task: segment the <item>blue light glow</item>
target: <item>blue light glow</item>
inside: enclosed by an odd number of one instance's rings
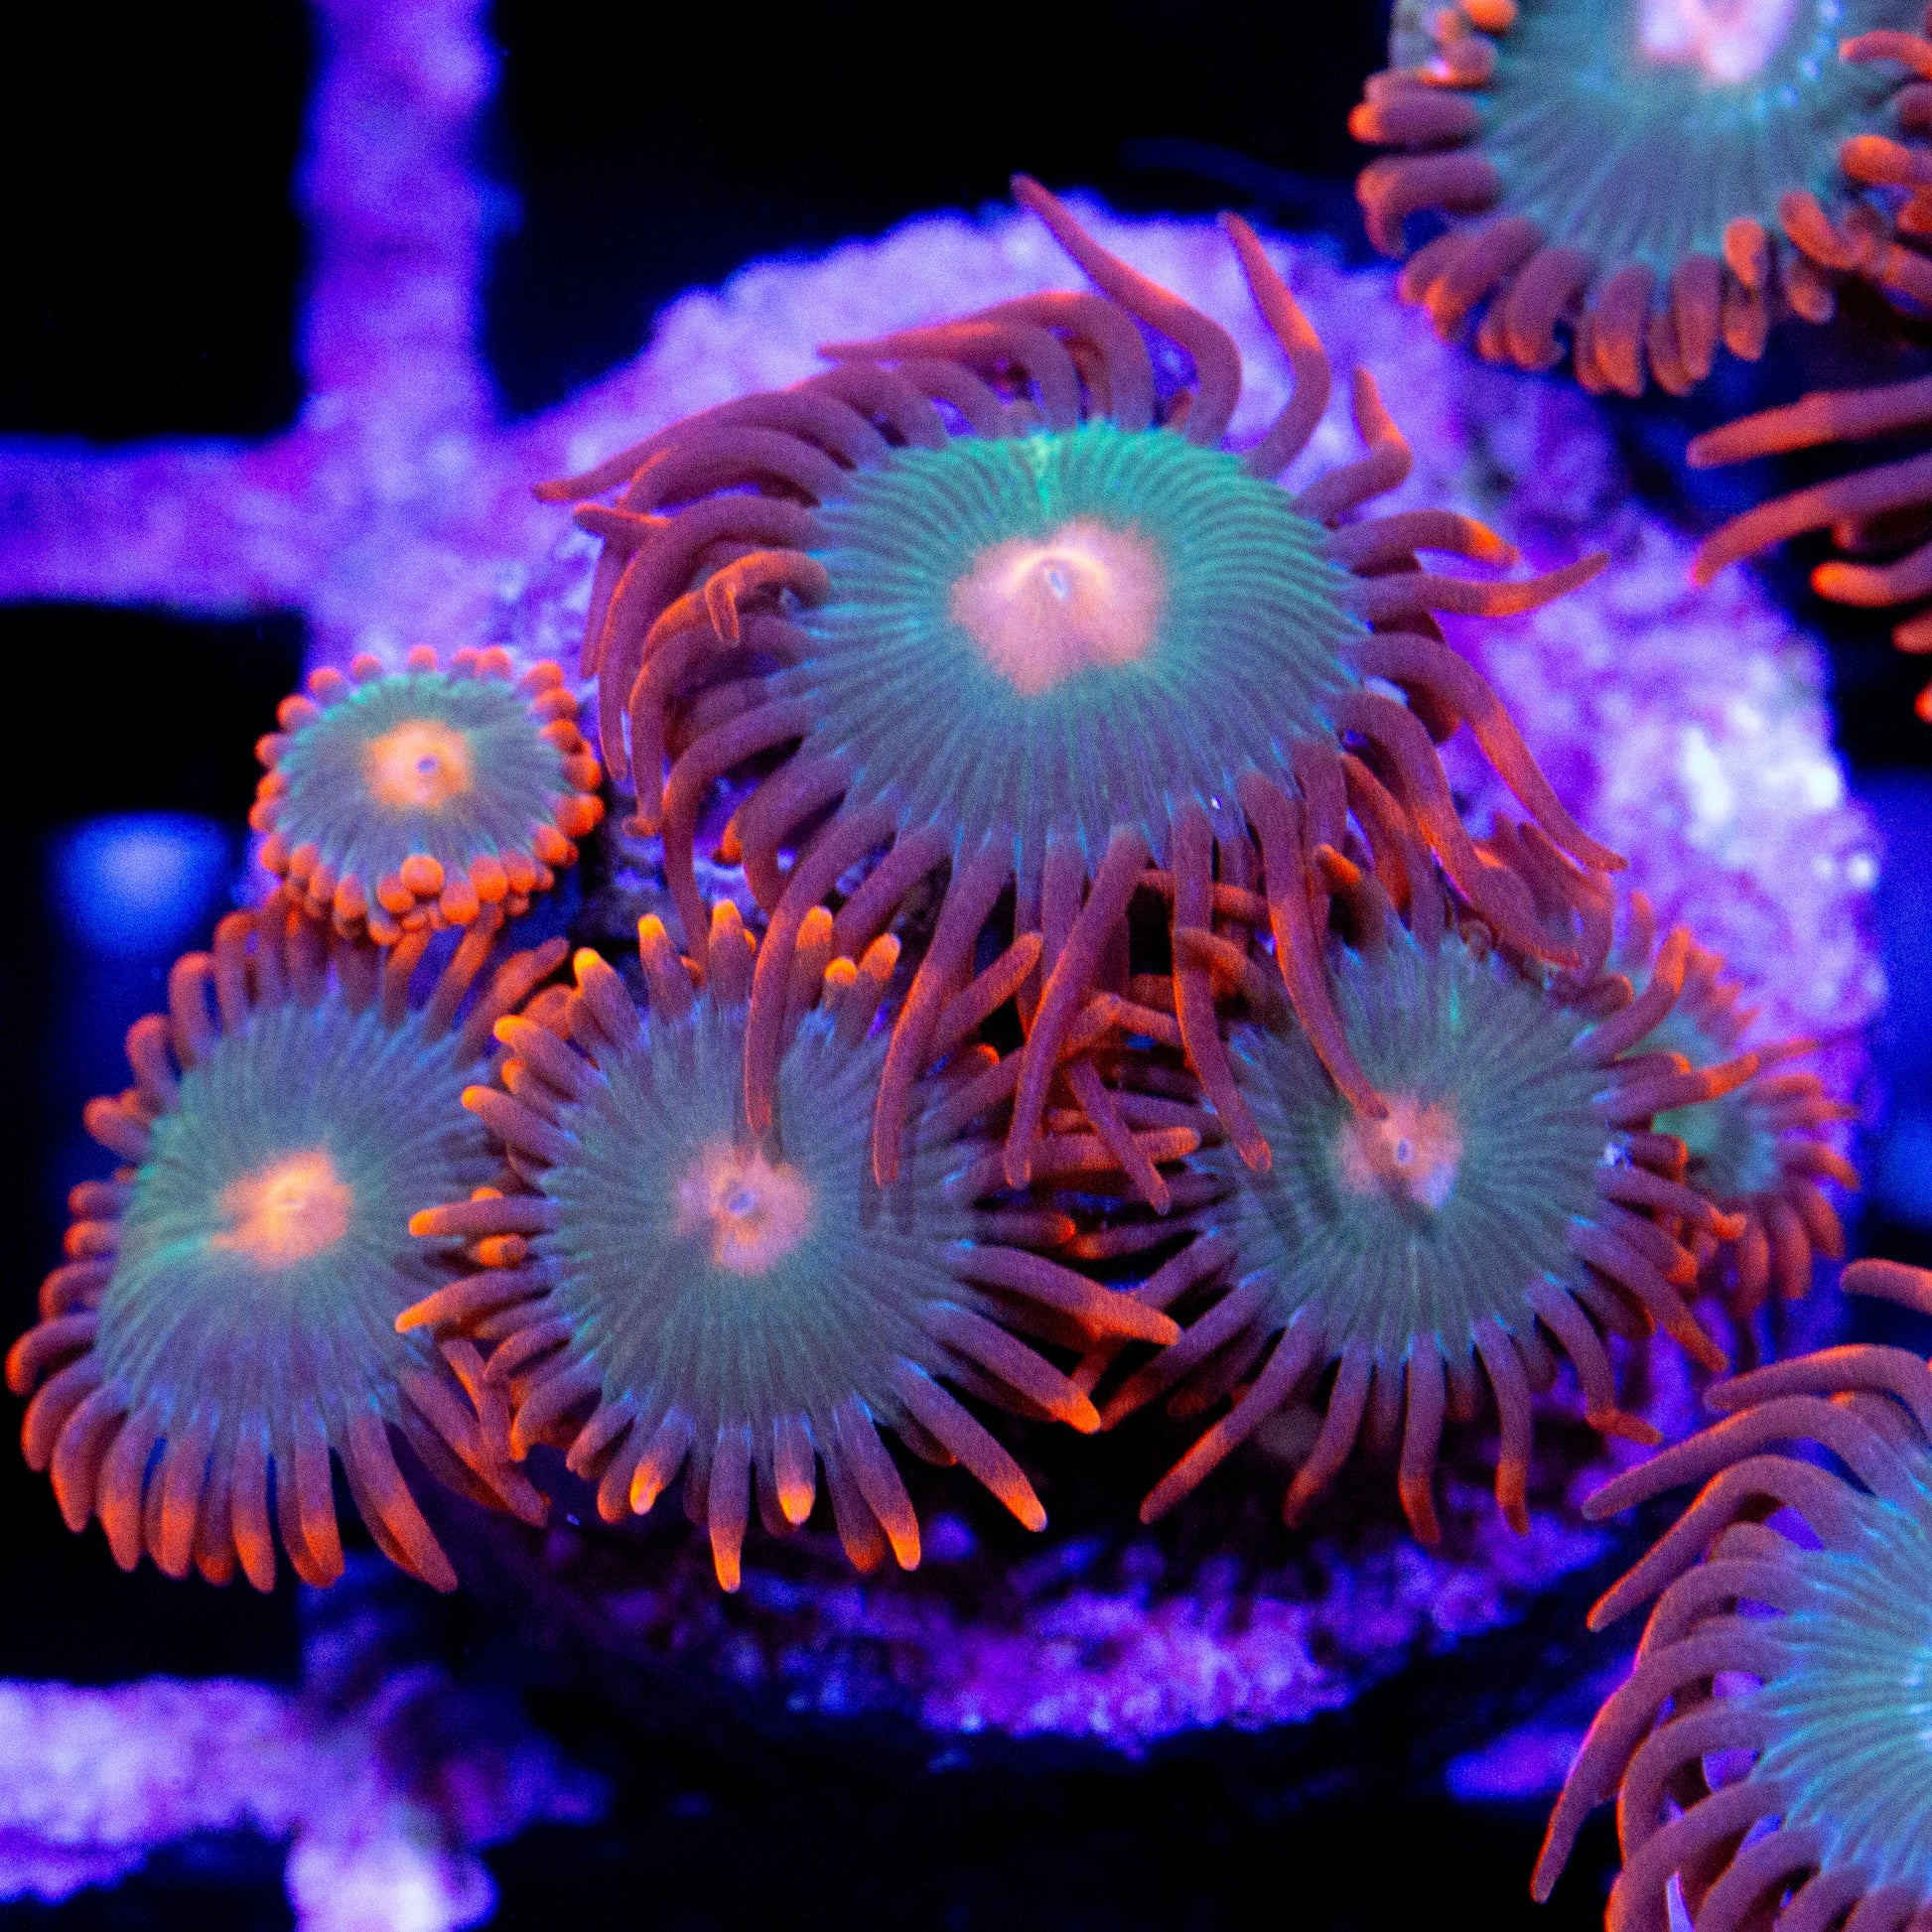
[[[93,953],[129,960],[178,951],[204,930],[225,895],[237,858],[234,834],[217,821],[185,813],[133,813],[90,818],[56,834],[48,843],[47,884],[51,909],[73,943]]]

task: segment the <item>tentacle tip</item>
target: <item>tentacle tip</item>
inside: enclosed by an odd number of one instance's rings
[[[1495,1491],[1498,1508],[1508,1528],[1518,1536],[1527,1535],[1529,1528],[1527,1501],[1527,1465],[1514,1462],[1504,1462],[1498,1469]]]
[[[1008,1186],[1017,1190],[1030,1186],[1032,1179],[1032,1158],[1030,1149],[1009,1146],[1004,1156],[1003,1171]]]
[[[1181,1333],[1179,1325],[1173,1318],[1156,1311],[1147,1325],[1149,1330],[1146,1338],[1163,1346],[1170,1345],[1178,1339]]]
[[[1587,1416],[1592,1427],[1643,1448],[1654,1448],[1660,1445],[1663,1439],[1660,1431],[1653,1425],[1620,1409],[1615,1409],[1596,1415]]]
[[[417,1306],[404,1311],[395,1317],[394,1329],[397,1334],[407,1334],[426,1324],[426,1319]]]
[[[1402,1482],[1398,1486],[1401,1504],[1417,1542],[1429,1548],[1436,1548],[1442,1541],[1441,1525],[1436,1513],[1432,1496],[1423,1484]]]
[[[1731,1363],[1726,1352],[1702,1329],[1698,1328],[1694,1332],[1696,1338],[1685,1337],[1683,1345],[1694,1361],[1711,1373],[1719,1375],[1729,1374]]]
[[[548,1522],[551,1500],[519,1473],[500,1468],[492,1480],[492,1486],[511,1514],[529,1527],[544,1528]]]
[[[1249,1170],[1256,1173],[1268,1173],[1272,1168],[1272,1149],[1265,1139],[1257,1134],[1254,1138],[1242,1141],[1239,1145],[1240,1157]]]
[[[1015,1511],[1016,1516],[1025,1528],[1035,1533],[1043,1532],[1047,1526],[1047,1514],[1037,1498],[1030,1495],[1024,1499],[1023,1506]]]
[[[1195,1488],[1195,1481],[1176,1482],[1172,1471],[1170,1476],[1155,1487],[1141,1503],[1138,1514],[1141,1524],[1150,1527],[1171,1513]]]
[[[1067,1404],[1060,1412],[1063,1420],[1079,1433],[1086,1435],[1100,1433],[1101,1419],[1090,1400],[1083,1397],[1076,1402]]]
[[[1578,587],[1589,583],[1602,574],[1611,561],[1609,551],[1599,550],[1587,554],[1575,567],[1576,574],[1572,580],[1572,587]]]

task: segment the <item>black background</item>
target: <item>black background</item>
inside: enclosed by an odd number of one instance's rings
[[[1138,211],[1245,206],[1278,225],[1319,224],[1362,247],[1348,183],[1360,160],[1342,124],[1382,47],[1386,12],[1372,0],[946,6],[688,7],[652,0],[595,11],[547,0],[502,0],[490,22],[504,58],[484,157],[503,194],[483,336],[506,415],[540,410],[638,348],[662,303],[755,257],[882,231],[914,211],[997,201],[1016,166]],[[856,1767],[765,1766],[694,1739],[680,1757],[631,1756],[583,1700],[554,1699],[548,1717],[622,1781],[612,1823],[591,1833],[539,1833],[494,1856],[506,1924],[727,1925],[771,1916],[902,1925],[1212,1926],[1250,1918],[1307,1928],[1442,1922],[1568,1927],[1596,1923],[1612,1848],[1599,1818],[1553,1907],[1534,1911],[1525,1891],[1541,1814],[1451,1808],[1414,1761],[1409,1728],[1523,1663],[1535,1630],[1468,1649],[1427,1686],[1374,1697],[1332,1737],[1353,1773],[1326,1796],[1298,1743],[1296,1788],[1272,1782],[1268,1756],[1196,1739],[1142,1766],[1057,1772],[998,1788],[936,1778],[885,1788]],[[289,191],[314,54],[310,19],[286,0],[136,5],[39,7],[10,25],[0,84],[0,431],[97,440],[273,434],[302,397],[293,344],[304,249]],[[41,1178],[54,1118],[82,1095],[43,1026],[64,972],[35,854],[57,829],[103,810],[184,810],[240,823],[256,776],[250,747],[301,668],[302,622],[285,615],[226,624],[94,608],[0,608],[0,668],[14,741],[0,768],[11,876],[0,967],[0,1170],[10,1184],[0,1325],[18,1332],[60,1232]],[[46,1488],[0,1454],[0,1675],[108,1682],[157,1673],[295,1676],[294,1599],[117,1575],[97,1533],[69,1538]],[[276,1850],[217,1841],[172,1851],[134,1881],[55,1907],[0,1907],[7,1926],[285,1925]],[[1830,618],[1843,742],[1863,772],[1925,761],[1908,701],[1920,678],[1883,648],[1881,626]],[[1685,425],[1734,412],[1735,387],[1715,402],[1618,408],[1614,418],[1650,488],[1673,498]],[[1810,621],[1799,560],[1773,580]],[[1800,373],[1773,358],[1767,383],[1794,389]],[[1587,1589],[1550,1613],[1576,1619]]]

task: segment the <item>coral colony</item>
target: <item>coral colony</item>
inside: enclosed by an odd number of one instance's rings
[[[260,744],[259,886],[127,1036],[132,1083],[85,1118],[118,1166],[74,1189],[67,1255],[6,1361],[29,1461],[123,1568],[330,1587],[349,1566],[337,1492],[402,1573],[454,1590],[471,1538],[515,1547],[612,1604],[612,1628],[832,1711],[880,1701],[941,1728],[1066,1729],[1136,1747],[1188,1724],[1276,1724],[1339,1702],[1442,1636],[1495,1622],[1605,1546],[1565,1494],[1609,1453],[1589,1519],[1696,1481],[1703,1490],[1592,1617],[1656,1608],[1570,1774],[1534,1883],[1546,1894],[1588,1809],[1614,1795],[1623,1850],[1610,1923],[1892,1932],[1932,1909],[1921,1778],[1932,1525],[1932,1370],[1896,1347],[1789,1354],[1766,1314],[1843,1257],[1860,1033],[1880,992],[1860,919],[1874,862],[1826,746],[1815,655],[1739,581],[1692,589],[1688,546],[1637,509],[1576,391],[1483,369],[1398,313],[1384,277],[1350,277],[1244,224],[1112,224],[1019,179],[1019,215],[937,222],[678,305],[639,363],[550,419],[494,433],[469,344],[479,193],[459,157],[487,69],[468,14],[335,6],[308,189],[322,234],[305,423],[263,452],[5,453],[7,593],[302,605],[322,660]],[[1821,322],[1846,277],[1918,301],[1932,52],[1901,0],[1624,1],[1459,0],[1398,9],[1392,62],[1357,114],[1371,234],[1399,250],[1410,213],[1448,212],[1394,287],[1492,361],[1573,369],[1585,389],[1688,388],[1786,315]],[[58,1892],[212,1816],[297,1835],[290,1887],[318,1925],[330,1845],[359,1832],[359,1883],[426,1887],[416,1923],[456,1924],[489,1905],[469,1847],[598,1801],[535,1747],[528,1787],[442,1833],[440,1866],[277,1790],[209,1791],[115,1836],[28,1818],[5,1886]],[[11,1736],[101,1735],[116,1760],[217,1733],[290,1768],[362,1748],[381,1721],[219,1686],[1,1690]],[[1853,546],[1928,493],[1912,463],[1745,516],[1699,568],[1827,523]],[[1056,1546],[1052,1474],[1109,1457],[1132,1428],[1166,1456],[1138,1519]],[[1926,419],[1921,395],[1814,400],[1715,438],[1714,461]],[[987,1491],[1048,1552],[988,1607]],[[1932,590],[1918,552],[1891,566],[1828,565],[1827,594],[1895,603]],[[1866,1259],[1842,1284],[1932,1312],[1932,1277]],[[384,161],[351,128],[384,88],[415,103]],[[1707,1432],[1686,1434],[1683,1383],[1742,1362]],[[106,551],[77,535],[111,502],[142,506]],[[1163,1536],[1191,1517],[1220,1554],[1189,1565]],[[673,1489],[695,1532],[637,1525]]]

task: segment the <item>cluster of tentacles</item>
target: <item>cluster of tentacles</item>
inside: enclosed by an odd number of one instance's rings
[[[1902,241],[1932,231],[1918,189],[1932,177],[1919,153],[1890,136],[1932,130],[1932,58],[1915,32],[1924,17],[1918,0],[1751,0],[1725,7],[1670,0],[1408,0],[1396,10],[1389,70],[1372,77],[1349,125],[1359,140],[1400,150],[1369,165],[1357,184],[1372,240],[1388,254],[1403,254],[1407,216],[1441,209],[1448,225],[1408,260],[1397,284],[1405,300],[1424,306],[1447,340],[1470,328],[1482,355],[1532,370],[1562,358],[1561,327],[1572,335],[1576,374],[1587,388],[1641,395],[1649,379],[1680,395],[1708,376],[1719,345],[1755,359],[1779,314],[1828,320],[1839,280],[1854,274],[1917,303],[1932,297],[1932,264]]]
[[[537,1442],[559,1447],[610,1522],[648,1509],[682,1469],[685,1512],[708,1533],[720,1584],[736,1590],[754,1489],[763,1526],[782,1536],[811,1516],[821,1464],[840,1540],[857,1568],[919,1563],[919,1521],[880,1430],[931,1462],[961,1463],[1032,1529],[1046,1515],[1013,1454],[943,1385],[1028,1416],[1098,1428],[1088,1396],[1020,1334],[1080,1350],[1104,1335],[1165,1343],[1177,1332],[1169,1317],[1054,1261],[1073,1224],[1048,1194],[1006,1190],[998,1135],[1011,1109],[1017,1064],[972,1041],[984,1014],[1008,1002],[1039,949],[1031,935],[992,961],[941,1009],[908,1097],[906,1150],[897,1178],[882,1186],[870,1173],[868,1129],[890,1048],[872,1025],[897,965],[898,941],[880,936],[858,961],[834,957],[832,916],[810,913],[793,956],[769,1130],[753,1132],[745,1111],[744,1042],[756,956],[735,909],[721,902],[700,956],[680,959],[660,921],[646,917],[638,934],[647,1012],[597,952],[577,954],[574,990],[550,989],[495,1029],[510,1052],[493,1086],[471,1088],[464,1102],[502,1144],[523,1185],[507,1194],[491,1187],[416,1215],[417,1235],[468,1240],[479,1269],[410,1309],[397,1325],[494,1344],[483,1381],[507,1396],[499,1452],[519,1461]],[[1114,1158],[1089,1132],[1046,1133],[1033,1164],[1042,1181],[1104,1185]],[[1173,1161],[1199,1145],[1195,1117],[1170,1109],[1134,1139],[1144,1161]]]
[[[256,751],[266,769],[249,822],[264,837],[260,858],[299,897],[313,916],[331,921],[339,933],[394,944],[407,932],[469,925],[491,905],[516,917],[578,858],[577,845],[603,818],[602,768],[577,727],[578,701],[555,662],[540,661],[521,672],[503,648],[457,650],[444,670],[433,646],[412,648],[400,671],[369,653],[354,658],[347,677],[328,666],[311,673],[307,693],[282,702],[277,732],[260,739]]]
[[[1578,827],[1437,617],[1525,614],[1590,577],[1602,558],[1515,581],[1432,573],[1421,552],[1508,569],[1515,551],[1460,514],[1369,509],[1408,477],[1411,453],[1363,371],[1351,399],[1364,454],[1290,493],[1277,481],[1310,445],[1333,383],[1326,352],[1253,232],[1224,221],[1250,296],[1293,372],[1291,399],[1251,447],[1228,446],[1244,370],[1226,331],[1099,246],[1062,205],[1024,177],[1015,189],[1092,283],[825,352],[831,367],[790,389],[725,402],[541,492],[601,539],[584,645],[603,758],[561,668],[480,648],[317,671],[281,708],[252,819],[277,890],[173,968],[167,1006],[128,1033],[133,1085],[85,1113],[119,1170],[73,1189],[67,1249],[5,1370],[68,1526],[99,1520],[116,1563],[273,1587],[276,1542],[308,1585],[343,1574],[335,1464],[378,1548],[427,1585],[458,1582],[404,1470],[540,1525],[545,1449],[617,1525],[678,1484],[725,1590],[739,1588],[753,1517],[782,1538],[820,1518],[860,1572],[920,1562],[920,1515],[894,1449],[966,1472],[1033,1530],[1045,1526],[1019,1427],[1106,1431],[1159,1401],[1194,1435],[1140,1509],[1162,1517],[1270,1423],[1296,1525],[1359,1449],[1390,1455],[1409,1528],[1432,1543],[1446,1431],[1494,1430],[1498,1508],[1527,1529],[1536,1401],[1569,1367],[1592,1427],[1649,1446],[1658,1433],[1619,1399],[1617,1351],[1663,1330],[1702,1371],[1727,1366],[1693,1305],[1719,1298],[1739,1329],[1845,1247],[1826,1184],[1858,1184],[1830,1131],[1850,1117],[1792,1039],[1753,1047],[1743,989],[1717,955],[1610,886],[1621,861]],[[1932,305],[1932,157],[1886,133],[1932,134],[1932,47],[1901,0],[1406,0],[1353,131],[1396,150],[1360,178],[1372,237],[1393,253],[1419,210],[1449,217],[1401,273],[1402,293],[1492,359],[1552,367],[1568,332],[1586,388],[1687,392],[1725,347],[1755,357],[1780,312],[1823,321],[1843,276]],[[1632,1676],[1597,1718],[1559,1802],[1533,1887],[1546,1896],[1590,1807],[1615,1792],[1623,1854],[1611,1927],[1885,1932],[1932,1924],[1932,1369],[1899,1349],[1854,1346],[1754,1370],[1710,1392],[1725,1421],[1606,1484],[1592,1517],[1702,1481],[1697,1501],[1591,1614],[1595,1628],[1656,1597]],[[1706,544],[1701,573],[1812,528],[1897,561],[1822,565],[1822,594],[1869,606],[1932,599],[1932,456],[1919,456],[1750,511]],[[676,935],[647,915],[632,954],[506,941],[605,816],[607,778],[634,794],[634,833],[659,839]],[[1932,380],[1772,410],[1698,441],[1693,462],[1723,463],[1932,422]],[[1471,835],[1437,751],[1463,726],[1527,815]],[[698,888],[700,841],[742,870],[763,931]],[[1932,1275],[1863,1261],[1845,1282],[1932,1312]],[[1929,609],[1899,623],[1901,648],[1932,651]]]
[[[1828,529],[1842,556],[1816,565],[1810,582],[1819,595],[1833,602],[1870,610],[1909,607],[1892,630],[1897,649],[1919,655],[1932,649],[1932,453],[1926,451],[1805,487],[1739,514],[1704,542],[1694,566],[1699,582],[1708,582],[1722,569],[1797,536]],[[1795,403],[1761,412],[1692,440],[1688,454],[1692,467],[1715,467],[1794,451],[1922,429],[1932,422],[1932,377],[1872,388],[1814,393]],[[1917,698],[1918,716],[1932,724],[1932,683]],[[1925,64],[1932,72],[1932,43],[1927,43]],[[1932,157],[1922,163],[1932,183]]]
[[[137,1021],[126,1039],[134,1086],[88,1105],[87,1131],[124,1164],[111,1179],[74,1188],[67,1261],[42,1286],[41,1318],[7,1356],[8,1387],[32,1398],[23,1430],[28,1463],[50,1473],[63,1515],[74,1531],[97,1515],[117,1564],[132,1570],[145,1550],[165,1573],[226,1582],[238,1566],[258,1590],[273,1587],[275,1529],[299,1577],[326,1586],[344,1569],[330,1458],[335,1451],[371,1536],[403,1569],[445,1589],[457,1579],[403,1481],[390,1443],[395,1429],[434,1472],[477,1499],[536,1517],[542,1503],[474,1419],[484,1366],[473,1345],[401,1337],[395,1316],[452,1274],[451,1245],[412,1242],[406,1225],[413,1210],[492,1177],[500,1167],[482,1128],[459,1105],[464,1083],[488,1067],[492,1025],[560,962],[563,941],[505,958],[484,981],[500,922],[494,913],[475,923],[420,999],[411,994],[430,936],[419,930],[388,951],[334,937],[279,896],[258,911],[224,918],[209,953],[185,956],[169,977],[169,1012]]]
[[[1274,480],[1309,441],[1331,388],[1326,355],[1251,231],[1226,224],[1252,296],[1295,371],[1291,402],[1248,452],[1223,448],[1242,373],[1226,333],[1098,247],[1056,201],[1025,181],[1019,190],[1095,284],[856,347],[798,388],[723,405],[547,493],[620,495],[576,514],[604,537],[586,643],[607,758],[585,745],[562,672],[488,649],[319,673],[283,709],[256,817],[279,889],[175,968],[169,1010],[129,1035],[136,1085],[87,1117],[124,1169],[76,1191],[69,1250],[8,1371],[29,1405],[25,1445],[75,1529],[98,1515],[118,1561],[272,1582],[274,1533],[307,1582],[341,1571],[332,1454],[380,1548],[441,1587],[456,1579],[404,1479],[392,1436],[458,1491],[538,1522],[548,1506],[522,1465],[545,1447],[613,1523],[647,1510],[673,1481],[734,1589],[753,1514],[783,1535],[824,1511],[856,1566],[919,1561],[918,1512],[889,1445],[967,1471],[1033,1528],[1045,1516],[998,1415],[1095,1432],[1159,1397],[1207,1425],[1143,1509],[1168,1510],[1271,1416],[1311,1420],[1284,1511],[1295,1522],[1365,1438],[1397,1451],[1399,1500],[1419,1538],[1438,1535],[1433,1479],[1446,1426],[1494,1419],[1502,1512],[1525,1527],[1534,1397],[1570,1363],[1597,1428],[1651,1441],[1616,1396],[1616,1339],[1665,1330],[1707,1370],[1724,1364],[1686,1299],[1730,1248],[1743,1293],[1796,1280],[1792,1228],[1829,1253],[1839,1230],[1812,1177],[1850,1178],[1813,1134],[1839,1112],[1808,1077],[1764,1070],[1717,959],[1637,906],[1615,951],[1614,857],[1570,820],[1492,693],[1443,640],[1433,614],[1525,612],[1594,572],[1600,559],[1515,583],[1432,575],[1416,552],[1515,561],[1481,525],[1433,509],[1357,518],[1410,465],[1365,376],[1353,395],[1367,454],[1289,495]],[[654,914],[621,959],[551,942],[485,971],[506,929],[600,820],[607,762],[657,832],[682,948]],[[1461,821],[1435,747],[1464,724],[1528,814],[1474,838]],[[697,890],[696,842],[710,826],[764,916],[761,937]],[[1728,1179],[1726,1106],[1773,1152]]]
[[[1219,1142],[1184,1161],[1172,1185],[1178,1211],[1167,1222],[1128,1208],[1083,1242],[1085,1253],[1167,1252],[1136,1296],[1189,1319],[1179,1341],[1118,1376],[1118,1344],[1093,1352],[1075,1379],[1110,1391],[1100,1409],[1108,1427],[1168,1390],[1181,1417],[1231,1401],[1145,1501],[1144,1521],[1169,1510],[1271,1417],[1300,1406],[1318,1417],[1283,1506],[1292,1524],[1332,1481],[1364,1435],[1373,1449],[1398,1449],[1398,1496],[1419,1540],[1438,1540],[1433,1480],[1446,1421],[1468,1425],[1487,1410],[1501,1430],[1496,1497],[1511,1526],[1525,1528],[1534,1392],[1549,1388],[1567,1357],[1594,1427],[1647,1443],[1656,1432],[1619,1408],[1606,1336],[1640,1337],[1661,1326],[1707,1369],[1725,1361],[1685,1304],[1698,1270],[1686,1242],[1736,1240],[1745,1226],[1686,1182],[1684,1143],[1651,1127],[1674,1109],[1693,1118],[1754,1075],[1750,1054],[1698,1068],[1657,1044],[1696,951],[1682,928],[1669,933],[1637,978],[1606,965],[1607,921],[1579,922],[1584,957],[1563,977],[1499,946],[1479,922],[1457,919],[1424,854],[1398,837],[1357,863],[1324,847],[1320,864],[1338,912],[1327,964],[1348,1046],[1388,1100],[1386,1117],[1369,1118],[1339,1095],[1251,950],[1267,909],[1252,894],[1218,894],[1221,932],[1176,949],[1214,971],[1245,1007],[1228,1039],[1239,1095],[1270,1156],[1253,1168]]]
[[[1782,1932],[1899,1932],[1932,1914],[1932,1819],[1923,1772],[1932,1686],[1932,1367],[1904,1349],[1860,1344],[1758,1369],[1711,1392],[1725,1421],[1611,1481],[1587,1505],[1599,1517],[1694,1481],[1705,1485],[1683,1516],[1591,1612],[1597,1629],[1655,1597],[1632,1674],[1593,1723],[1553,1817],[1533,1888],[1547,1897],[1589,1809],[1614,1793],[1624,1862],[1608,1906],[1613,1931],[1670,1924],[1672,1892],[1697,1932],[1774,1925]],[[1846,1271],[1847,1289],[1887,1296],[1932,1314],[1932,1276],[1890,1263],[1862,1261]]]
[[[1821,1180],[1853,1193],[1861,1184],[1856,1168],[1828,1137],[1833,1126],[1858,1118],[1857,1106],[1832,1096],[1819,1072],[1792,1065],[1818,1050],[1819,1041],[1790,1037],[1748,1046],[1756,1071],[1705,1105],[1660,1113],[1655,1128],[1685,1143],[1688,1178],[1703,1196],[1743,1224],[1735,1238],[1722,1239],[1701,1228],[1690,1239],[1700,1265],[1700,1289],[1722,1303],[1747,1346],[1752,1318],[1772,1295],[1788,1303],[1811,1291],[1817,1259],[1843,1260],[1845,1249],[1843,1223]],[[1643,1044],[1679,1053],[1698,1071],[1732,1061],[1742,1052],[1757,1013],[1742,1004],[1747,990],[1713,950],[1693,942],[1687,955],[1683,987],[1670,1013]],[[1612,962],[1640,985],[1655,943],[1655,919],[1646,897],[1633,895],[1629,922]]]
[[[1215,879],[1265,898],[1282,986],[1323,1066],[1355,1106],[1379,1116],[1384,1104],[1347,1045],[1325,982],[1311,866],[1353,811],[1391,811],[1436,855],[1460,898],[1500,937],[1531,953],[1548,948],[1520,878],[1478,851],[1458,820],[1434,743],[1463,722],[1545,834],[1589,874],[1622,863],[1574,825],[1482,680],[1439,639],[1433,612],[1522,613],[1594,574],[1599,558],[1524,582],[1479,582],[1421,570],[1419,549],[1507,564],[1514,552],[1468,518],[1428,509],[1357,521],[1354,514],[1408,474],[1410,452],[1363,373],[1353,395],[1367,454],[1290,495],[1272,481],[1306,445],[1328,399],[1331,372],[1318,341],[1250,230],[1226,223],[1253,297],[1295,370],[1293,398],[1256,445],[1238,455],[1222,445],[1242,385],[1238,350],[1221,328],[1100,248],[1055,200],[1025,179],[1016,189],[1088,275],[1097,293],[1041,293],[948,324],[828,350],[835,366],[794,388],[720,405],[543,493],[585,503],[577,521],[603,537],[584,659],[598,679],[605,760],[636,790],[638,825],[662,834],[665,869],[688,945],[706,929],[693,853],[717,787],[737,786],[722,840],[767,917],[746,1023],[746,1103],[755,1131],[770,1123],[793,956],[808,913],[835,906],[834,951],[854,958],[943,872],[936,928],[895,1020],[876,1112],[872,1163],[882,1183],[897,1174],[914,1071],[990,918],[1041,939],[1039,965],[1020,994],[1026,1033],[1005,1168],[1014,1186],[1033,1174],[1048,1083],[1094,995],[1122,990],[1129,904],[1156,865],[1173,877],[1175,930],[1200,920]],[[1267,1156],[1242,1111],[1200,973],[1178,975],[1178,1022],[1203,1082],[1251,1163]],[[1112,1104],[1085,1071],[1074,1082],[1093,1127],[1159,1199]],[[1177,389],[1159,380],[1147,334],[1171,344],[1192,369]]]

